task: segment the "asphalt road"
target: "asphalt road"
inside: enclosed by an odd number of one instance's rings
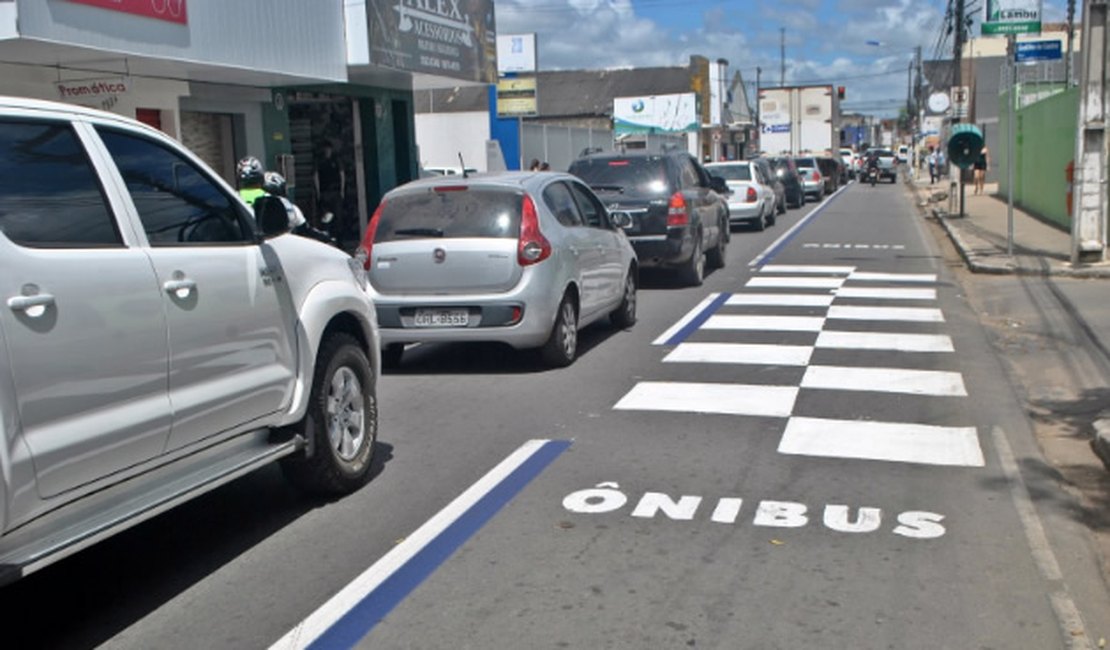
[[[493,346],[430,346],[407,352],[403,367],[382,377],[378,476],[361,492],[334,502],[307,502],[286,486],[276,469],[259,472],[41,572],[0,592],[10,647],[266,648],[293,633],[322,647],[437,648],[1045,648],[1092,647],[1110,632],[1110,602],[1093,556],[1048,471],[1000,362],[939,248],[913,211],[901,185],[851,186],[824,204],[788,212],[766,232],[734,232],[727,267],[711,274],[701,288],[679,288],[660,273],[645,274],[638,324],[629,332],[597,327],[582,334],[583,354],[570,369],[546,370],[532,357]],[[328,601],[346,587],[346,602]]]

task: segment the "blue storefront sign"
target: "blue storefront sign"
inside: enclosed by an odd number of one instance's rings
[[[1017,42],[1016,49],[1015,61],[1019,63],[1052,60],[1057,60],[1062,58],[1062,46],[1060,41],[1056,40],[1049,40],[1045,41],[1035,41]]]

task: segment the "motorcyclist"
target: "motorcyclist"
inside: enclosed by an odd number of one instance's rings
[[[247,204],[253,206],[254,201],[267,193],[263,188],[264,170],[260,161],[252,156],[246,156],[237,163],[236,173],[239,185],[239,194]]]
[[[297,205],[287,198],[287,184],[285,179],[280,173],[272,171],[265,171],[261,187],[264,193],[280,198],[288,213],[291,231],[295,234],[311,238],[334,245],[338,244],[329,234],[310,225]]]
[[[873,186],[880,173],[879,158],[877,152],[872,151],[867,154],[865,166],[867,175]]]

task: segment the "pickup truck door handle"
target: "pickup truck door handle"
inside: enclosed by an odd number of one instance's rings
[[[45,308],[54,304],[55,300],[53,295],[45,293],[41,293],[28,296],[23,295],[9,298],[7,302],[9,308],[15,311],[22,311],[31,317],[40,317],[45,310],[36,310],[37,307]]]
[[[196,281],[189,279],[175,279],[165,282],[163,285],[164,290],[168,293],[174,294],[178,298],[186,298],[190,292],[196,288]]]

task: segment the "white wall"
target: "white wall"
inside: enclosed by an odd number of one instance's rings
[[[18,31],[21,37],[88,47],[103,51],[154,57],[167,60],[188,61],[345,82],[347,57],[342,0],[195,0],[187,4],[187,25],[179,24],[72,2],[36,0],[18,0]]]
[[[487,172],[486,153],[486,141],[490,139],[488,112],[462,112],[458,113],[415,114],[415,132],[419,155],[420,166],[443,166],[458,167],[460,151],[467,167]]]

